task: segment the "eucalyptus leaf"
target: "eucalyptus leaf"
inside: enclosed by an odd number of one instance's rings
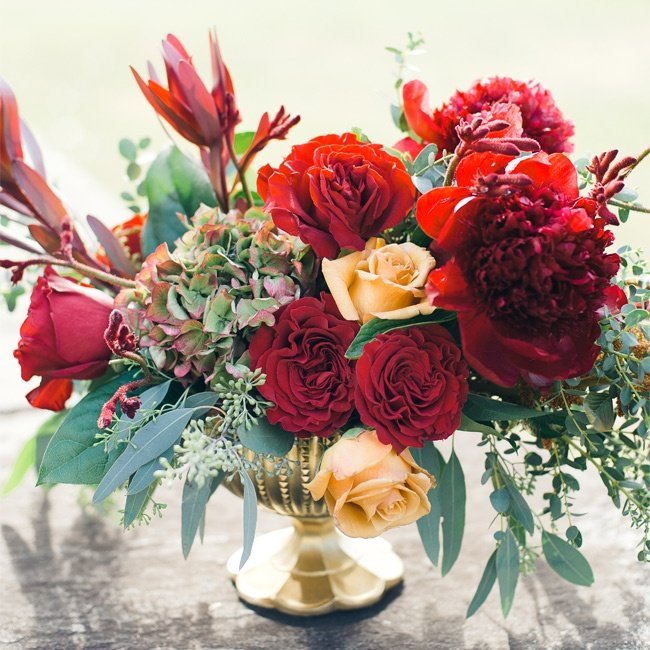
[[[255,532],[257,520],[257,499],[255,487],[248,473],[242,470],[239,473],[244,490],[243,501],[243,545],[239,568],[243,567],[249,558],[251,553],[255,537]]]
[[[178,441],[183,431],[193,414],[193,409],[182,408],[166,412],[144,425],[134,436],[127,447],[106,473],[93,496],[93,502],[98,503],[104,500],[128,478],[142,466],[157,458]]]
[[[127,494],[135,494],[148,488],[155,479],[154,473],[163,467],[160,463],[160,459],[164,458],[169,461],[173,455],[173,446],[168,449],[159,456],[155,458],[138,469],[133,476],[127,489]]]
[[[510,506],[511,499],[508,490],[505,488],[500,488],[490,493],[490,501],[493,507],[498,513],[503,514],[507,512]]]
[[[510,500],[510,507],[511,513],[515,518],[524,528],[528,533],[532,535],[534,531],[534,521],[532,511],[527,502],[515,485],[510,480],[504,478],[505,488],[507,490]]]
[[[508,530],[496,553],[496,569],[499,586],[502,611],[504,616],[507,617],[513,603],[519,572],[519,551],[516,540],[511,530]]]
[[[417,528],[425,551],[434,566],[438,565],[440,550],[440,527],[442,516],[442,511],[439,486],[430,489],[427,496],[431,507],[430,512],[417,520]],[[425,442],[423,448],[414,448],[410,450],[415,462],[434,476],[439,484],[445,463],[444,459],[432,442]]]
[[[548,416],[547,412],[540,411],[523,406],[491,398],[486,396],[470,393],[462,412],[468,417],[476,421],[521,420],[545,416]]]
[[[594,577],[593,572],[588,562],[581,552],[567,542],[556,535],[543,530],[542,535],[542,551],[550,567],[557,573],[566,580],[574,584],[582,586],[590,586],[594,581]]]
[[[461,422],[458,430],[469,432],[475,432],[484,433],[490,435],[498,435],[497,431],[494,428],[487,425],[476,422],[469,417],[464,413],[462,413],[461,418]]]
[[[293,447],[295,440],[293,434],[287,432],[277,425],[270,424],[266,417],[260,416],[257,423],[248,431],[242,424],[237,430],[237,434],[241,443],[249,449],[259,454],[269,454],[279,458],[285,456]]]
[[[123,525],[125,529],[131,525],[142,512],[155,488],[155,486],[151,486],[150,488],[134,494],[127,493],[123,516]]]
[[[432,314],[417,316],[409,319],[393,320],[374,318],[362,326],[346,352],[345,356],[350,359],[355,359],[361,356],[364,346],[381,334],[387,333],[394,330],[417,326],[451,321],[456,317],[454,313],[440,309],[436,309]]]
[[[461,465],[454,450],[451,455],[442,472],[439,488],[439,496],[441,504],[443,542],[442,547],[442,564],[441,571],[443,576],[447,574],[455,562],[460,552],[464,532],[466,497],[465,481]]]
[[[181,516],[181,537],[183,554],[186,559],[189,554],[198,530],[205,516],[205,509],[210,497],[226,475],[220,472],[216,477],[207,480],[199,487],[194,482],[186,481],[183,490]]]
[[[96,422],[103,406],[113,395],[120,386],[133,379],[133,373],[126,373],[115,377],[94,389],[83,398],[70,410],[47,446],[39,471],[38,484],[48,483],[97,484],[118,456],[116,450],[106,454],[103,444],[97,444],[97,437],[101,432]]]
[[[491,591],[495,583],[497,575],[496,562],[497,551],[494,551],[489,558],[479,584],[466,613],[466,618],[471,617],[482,605]]]

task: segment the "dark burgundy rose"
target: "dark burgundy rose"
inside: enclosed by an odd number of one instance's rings
[[[267,379],[259,389],[262,396],[276,405],[266,411],[269,421],[300,437],[318,436],[327,437],[348,421],[354,409],[354,363],[343,356],[359,329],[358,323],[342,319],[331,296],[324,294],[321,299],[306,297],[291,303],[279,311],[274,327],[262,326],[255,334],[250,345],[251,367],[262,369]]]
[[[305,144],[293,147],[290,154],[276,170],[268,165],[259,170],[258,191],[265,202],[265,207],[278,227],[310,244],[319,257],[336,258],[341,248],[363,250],[367,239],[401,222],[412,209],[416,191],[402,161],[386,152],[381,145],[360,142],[353,133],[339,135],[326,135],[311,140]]]
[[[379,336],[365,346],[356,366],[356,381],[355,402],[363,423],[376,429],[380,442],[392,445],[399,454],[407,447],[422,447],[425,440],[441,440],[451,436],[460,424],[462,408],[468,394],[468,368],[462,357],[462,353],[447,330],[437,324],[393,331]]]
[[[92,379],[100,376],[106,371],[111,353],[104,340],[104,335],[113,306],[113,301],[108,295],[94,288],[81,285],[60,275],[48,268],[44,276],[40,277],[33,289],[27,317],[20,329],[21,338],[14,354],[21,366],[22,378],[26,381],[35,376],[43,377],[40,386],[28,393],[27,399],[33,406],[55,411],[62,410],[72,391],[72,379]]]

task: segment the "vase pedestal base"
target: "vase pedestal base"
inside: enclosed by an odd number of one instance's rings
[[[400,583],[403,576],[403,564],[388,542],[380,538],[368,539],[347,538],[336,530],[330,517],[319,519],[293,519],[294,526],[269,533],[256,538],[250,558],[240,571],[241,549],[231,556],[227,564],[228,571],[241,599],[254,606],[273,609],[292,615],[309,616],[326,614],[336,610],[358,609],[377,603],[386,591]]]

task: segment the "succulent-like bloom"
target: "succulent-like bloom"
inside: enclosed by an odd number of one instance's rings
[[[235,363],[245,351],[248,333],[263,324],[274,325],[277,310],[305,293],[313,283],[315,261],[312,253],[296,239],[279,232],[265,214],[250,211],[244,216],[237,212],[224,215],[217,210],[205,209],[194,215],[192,228],[180,238],[172,254],[164,243],[146,259],[136,278],[137,288],[124,290],[117,296],[116,303],[137,335],[140,347],[148,350],[157,367],[189,382],[201,379],[210,381],[229,363]]]
[[[438,109],[432,111],[429,105],[429,94],[426,85],[418,80],[407,82],[403,88],[404,114],[409,127],[425,144],[435,143],[439,150],[454,151],[459,141],[456,128],[462,120],[491,109],[497,103],[515,104],[521,112],[522,136],[537,141],[543,151],[549,153],[570,152],[574,149],[570,139],[574,132],[573,124],[564,118],[550,92],[535,82],[524,82],[505,77],[494,77],[474,83],[467,91],[458,91]],[[401,141],[400,150],[414,152],[413,140]]]
[[[432,271],[426,288],[434,306],[457,311],[465,357],[480,374],[499,385],[512,386],[521,378],[537,387],[590,371],[599,350],[595,342],[600,332],[597,311],[612,300],[611,280],[619,267],[619,256],[605,252],[614,239],[603,218],[597,215],[597,203],[579,198],[576,169],[564,154],[537,154],[525,159],[490,153],[468,155],[458,166],[456,177],[459,186],[436,188],[419,198],[416,215],[421,228],[433,238],[437,260],[447,261]]]

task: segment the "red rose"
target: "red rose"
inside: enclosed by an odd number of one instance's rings
[[[451,436],[460,424],[462,407],[468,395],[468,369],[460,350],[447,330],[437,324],[423,327],[413,327],[381,335],[365,346],[356,366],[356,380],[355,403],[363,423],[376,429],[379,440],[385,444],[391,444],[398,454],[408,447],[422,447],[425,440],[441,440]]]
[[[573,124],[564,118],[550,92],[537,83],[520,81],[505,77],[493,77],[474,83],[467,91],[458,91],[444,104],[433,112],[430,108],[427,87],[421,81],[415,80],[406,83],[403,88],[404,114],[410,129],[425,143],[435,143],[440,151],[445,150],[452,153],[459,141],[456,129],[461,119],[489,110],[497,103],[515,104],[521,111],[523,136],[538,141],[542,150],[548,153],[573,151],[570,139],[574,132]],[[399,144],[399,149],[413,154],[414,140],[407,144],[403,139]]]
[[[458,187],[435,188],[420,198],[416,215],[421,228],[434,239],[438,259],[449,260],[431,272],[426,289],[434,305],[457,311],[465,357],[480,374],[499,385],[512,386],[521,378],[537,387],[586,373],[591,369],[599,350],[595,342],[600,333],[598,312],[604,304],[620,303],[618,292],[609,288],[620,263],[618,255],[604,252],[614,239],[603,218],[597,217],[597,204],[579,199],[576,169],[564,154],[537,154],[525,159],[487,153],[470,155],[461,162],[456,172]]]
[[[106,371],[111,354],[104,340],[104,335],[113,306],[113,301],[109,296],[94,288],[83,286],[60,276],[50,269],[46,269],[45,275],[39,278],[32,292],[28,315],[20,329],[21,339],[13,355],[19,360],[23,381],[35,376],[43,377],[40,386],[28,393],[27,399],[33,406],[57,411],[62,410],[72,391],[72,379],[92,379],[100,376]]]
[[[263,397],[273,402],[274,406],[266,411],[269,421],[300,437],[318,436],[327,437],[348,421],[354,409],[354,364],[343,356],[359,329],[358,323],[342,320],[331,296],[323,295],[320,299],[308,297],[294,301],[279,311],[274,327],[263,326],[255,333],[250,346],[251,366],[260,369],[266,374],[266,381],[259,389]]]
[[[319,257],[336,258],[341,248],[363,250],[366,240],[401,222],[413,207],[415,189],[402,161],[384,151],[381,145],[360,142],[352,132],[341,135],[329,135],[316,138],[305,144],[293,147],[290,154],[276,170],[268,165],[259,170],[258,191],[265,202],[265,207],[278,227],[310,244]]]

